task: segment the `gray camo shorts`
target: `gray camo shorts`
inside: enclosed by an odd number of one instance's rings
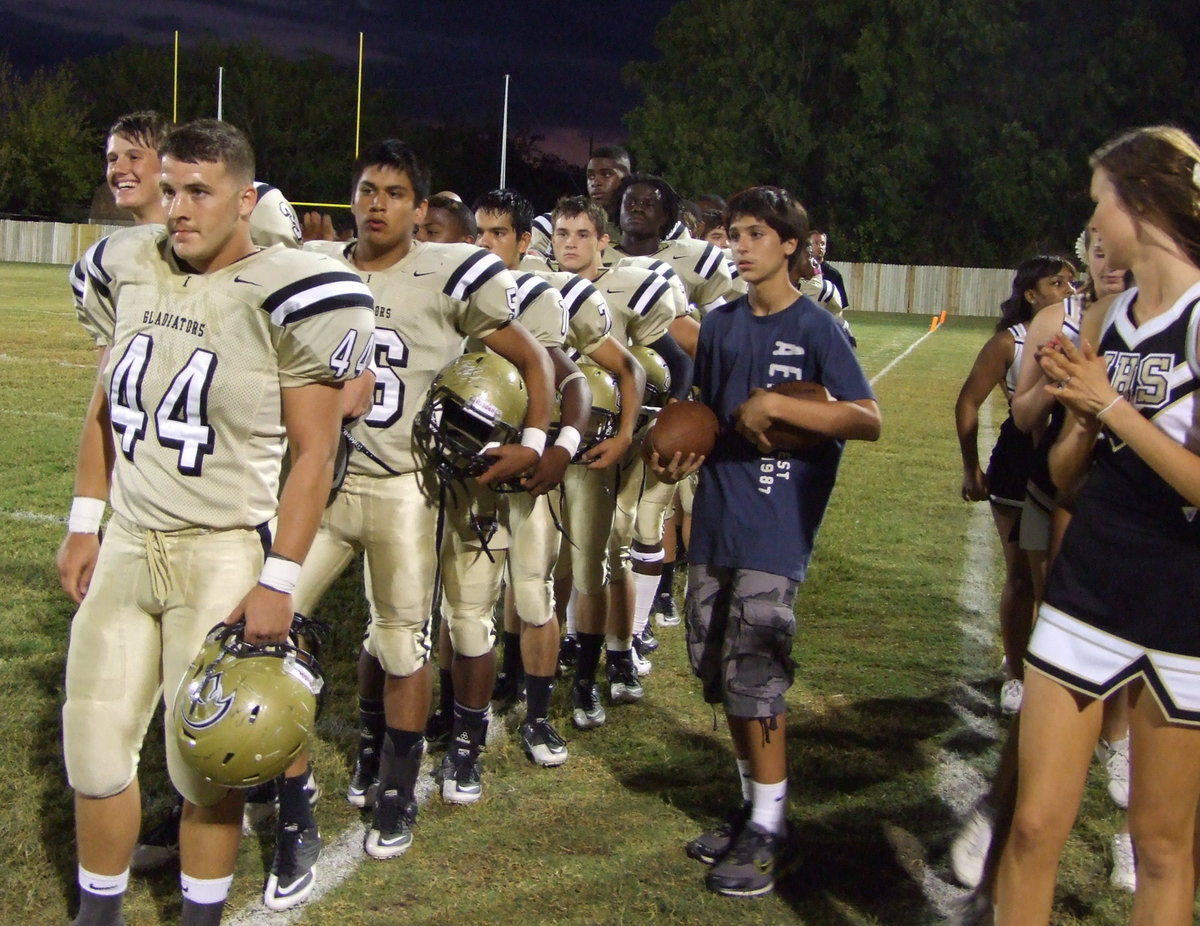
[[[742,718],[764,718],[785,713],[784,695],[793,683],[795,666],[791,653],[795,631],[794,603],[799,583],[782,576],[761,571],[695,564],[689,568],[685,613],[688,653],[693,670],[702,683],[705,702],[724,705],[727,715]]]

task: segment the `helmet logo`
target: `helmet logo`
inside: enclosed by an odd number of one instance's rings
[[[202,730],[217,724],[230,710],[235,699],[236,693],[225,695],[221,684],[222,672],[205,675],[199,684],[194,683],[188,687],[187,702],[181,714],[184,725],[193,729]]]

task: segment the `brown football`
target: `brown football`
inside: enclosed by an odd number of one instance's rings
[[[711,453],[719,431],[719,424],[715,413],[706,405],[698,401],[691,400],[668,403],[658,414],[654,424],[647,433],[645,440],[647,453],[657,452],[661,462],[669,461],[676,452],[680,452],[684,460],[691,454],[706,456]]]
[[[764,433],[776,450],[801,451],[810,449],[830,439],[825,435],[790,424],[776,423]],[[786,381],[769,387],[770,391],[777,392],[788,397],[813,401],[833,401],[831,397],[823,385],[814,381]]]

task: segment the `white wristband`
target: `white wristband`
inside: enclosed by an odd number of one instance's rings
[[[295,589],[301,570],[301,564],[295,562],[276,554],[268,554],[263,566],[259,577],[258,584],[284,594],[291,594]]]
[[[555,442],[555,446],[560,447],[567,450],[570,459],[574,459],[581,443],[582,437],[579,431],[572,426],[564,426],[560,430]]]
[[[1095,413],[1095,417],[1099,420],[1103,419],[1104,415],[1108,413],[1115,405],[1122,401],[1124,397],[1119,395],[1111,401],[1107,406]]]
[[[72,500],[68,521],[68,529],[69,533],[97,534],[106,508],[105,500],[90,497],[76,496]]]
[[[543,452],[545,448],[547,440],[547,435],[545,431],[540,429],[527,427],[523,429],[521,439],[521,446],[534,450],[540,456]]]

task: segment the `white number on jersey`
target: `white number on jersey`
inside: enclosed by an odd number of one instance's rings
[[[186,475],[201,475],[204,456],[213,452],[215,431],[206,421],[208,392],[218,363],[215,353],[197,348],[185,366],[175,377],[156,410],[155,420],[160,444],[180,450],[177,468]]]
[[[207,397],[217,365],[217,356],[210,351],[196,349],[187,363],[175,376],[154,413],[159,444],[179,451],[178,469],[185,475],[201,475],[204,456],[213,453],[216,432],[207,422]],[[109,390],[110,418],[113,429],[121,435],[121,450],[133,462],[137,442],[145,437],[148,419],[142,400],[141,388],[153,349],[153,340],[148,334],[138,334],[133,339],[115,368]]]
[[[364,417],[366,424],[371,427],[386,428],[398,421],[402,417],[405,386],[402,378],[394,371],[407,367],[410,351],[396,330],[376,327],[374,342],[374,360],[371,366],[376,378],[373,405]]]
[[[148,335],[138,334],[132,341],[114,370],[109,391],[110,419],[113,429],[121,435],[121,449],[128,460],[133,461],[137,441],[145,437],[148,417],[142,405],[141,390],[147,364],[153,348],[152,340]]]
[[[350,367],[358,332],[351,328],[330,357],[329,364],[331,369],[341,378],[345,378]],[[365,368],[371,354],[372,343],[369,339],[367,344],[358,359],[354,363],[355,377],[361,374]]]

